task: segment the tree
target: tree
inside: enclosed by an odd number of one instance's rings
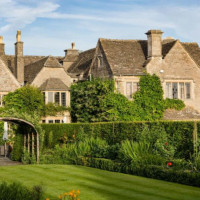
[[[103,81],[98,79],[93,79],[92,81],[88,81],[76,83],[71,86],[71,113],[72,121],[75,122],[94,122],[103,121],[102,116],[102,115],[105,111],[104,107],[101,106],[101,103],[108,93],[115,91],[114,90],[114,83],[113,81],[107,80]]]
[[[132,101],[130,101],[123,95],[119,93],[116,93],[112,92],[106,95],[106,96],[102,102],[102,107],[104,107],[105,112],[102,114],[104,121],[133,121],[134,119],[134,114],[133,105]]]
[[[13,109],[18,112],[21,113],[26,113],[30,115],[33,115],[33,113],[38,114],[36,115],[42,116],[44,108],[44,99],[43,95],[39,89],[35,87],[28,85],[25,86],[18,89],[13,92],[8,93],[4,98],[5,107],[3,108],[6,110]]]

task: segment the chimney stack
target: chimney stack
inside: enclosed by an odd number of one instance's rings
[[[79,54],[78,50],[76,49],[75,48],[75,42],[72,42],[71,46],[73,47],[70,49],[63,50],[65,51],[65,57],[63,61],[63,66],[66,71],[77,58]]]
[[[146,33],[147,37],[148,45],[147,44],[148,48],[148,58],[150,59],[156,57],[161,57],[162,59],[162,36],[163,32],[160,30],[150,30]]]
[[[0,36],[0,56],[5,55],[5,44],[3,42],[3,36]]]
[[[17,33],[16,37],[15,50],[15,75],[17,79],[21,85],[24,85],[24,65],[23,48],[23,42],[21,40],[21,31],[18,30]]]

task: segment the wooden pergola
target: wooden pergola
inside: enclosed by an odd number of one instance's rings
[[[33,124],[25,120],[17,118],[7,117],[0,117],[0,121],[8,122],[20,125],[28,125],[31,129],[33,131],[24,134],[24,150],[28,152],[29,153],[35,154],[35,148],[36,150],[36,159],[38,164],[39,162],[39,134],[35,128]]]

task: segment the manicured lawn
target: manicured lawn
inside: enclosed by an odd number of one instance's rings
[[[0,167],[0,180],[13,181],[20,181],[25,185],[30,186],[38,184],[42,184],[44,186],[46,197],[57,197],[59,193],[67,192],[73,189],[79,189],[81,193],[81,200],[128,200],[126,199],[135,200],[176,200],[195,200],[200,199],[200,188],[188,186],[162,181],[140,177],[129,175],[105,171],[81,166],[63,165],[20,165],[18,166],[12,166]]]

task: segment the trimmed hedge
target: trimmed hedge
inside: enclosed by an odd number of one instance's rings
[[[161,166],[147,166],[143,167],[127,166],[122,163],[118,163],[108,159],[94,158],[83,158],[81,159],[80,160],[80,164],[86,166],[101,169],[115,172],[119,172],[129,174],[151,178],[173,182],[194,186],[200,186],[200,173],[196,172],[189,171],[183,170],[175,170],[172,168],[168,169]]]
[[[173,144],[176,148],[175,156],[179,158],[183,158],[188,159],[193,155],[193,141],[194,121],[161,121],[157,122],[117,122],[111,123],[113,122],[91,123],[82,123],[60,124],[42,124],[42,127],[45,132],[44,139],[44,147],[49,148],[49,136],[54,138],[51,139],[52,143],[52,147],[59,143],[60,137],[67,136],[69,141],[75,139],[80,140],[84,137],[88,137],[92,136],[95,137],[99,137],[106,140],[110,145],[119,143],[126,139],[132,140],[136,140],[136,136],[140,134],[145,127],[149,127],[149,130],[153,130],[162,126],[166,132]],[[200,122],[197,123],[198,128],[198,133],[200,133]]]

